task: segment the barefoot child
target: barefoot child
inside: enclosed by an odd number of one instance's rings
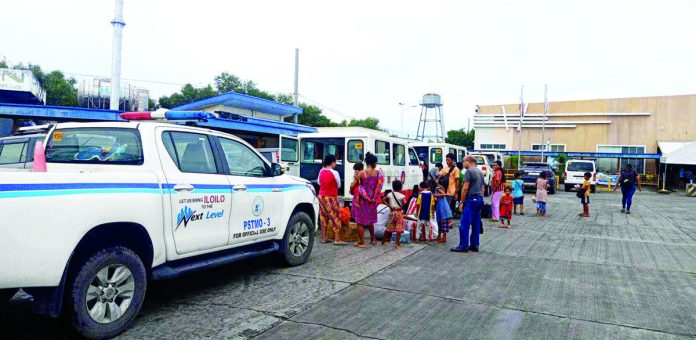
[[[383,203],[389,207],[391,211],[388,220],[383,240],[382,241],[382,245],[386,245],[391,239],[392,233],[396,233],[395,246],[397,249],[401,247],[400,241],[403,230],[403,209],[405,197],[401,192],[402,190],[402,183],[398,180],[392,181],[392,191],[391,191],[383,197]]]
[[[513,214],[517,214],[517,206],[519,206],[520,215],[524,215],[524,181],[521,179],[522,173],[518,171],[514,175],[514,179],[512,183],[513,210]]]
[[[513,200],[511,187],[505,187],[504,192],[500,200],[500,228],[510,228],[512,213]],[[504,221],[507,221],[507,226],[505,225]]]
[[[418,222],[417,225],[417,233],[415,243],[419,242],[421,230],[424,235],[426,243],[432,241],[433,237],[433,229],[431,224],[431,220],[434,215],[435,197],[434,199],[433,194],[429,189],[428,183],[424,181],[420,185],[420,192],[416,204],[418,208],[417,213]]]
[[[436,243],[440,244],[446,244],[447,240],[446,236],[449,231],[451,225],[451,221],[453,217],[451,209],[446,199],[447,195],[447,190],[441,185],[437,185],[437,193],[433,196],[435,196],[437,200],[435,208],[436,216],[438,227],[438,231]]]

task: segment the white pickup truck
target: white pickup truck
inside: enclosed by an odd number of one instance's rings
[[[34,297],[34,312],[56,317],[63,312],[79,334],[91,338],[104,338],[116,336],[132,324],[143,302],[148,280],[165,279],[267,253],[275,253],[290,266],[304,263],[312,251],[319,210],[313,187],[306,180],[280,173],[280,166],[270,163],[241,139],[225,133],[190,126],[165,123],[131,121],[104,123],[68,123],[55,125],[46,138],[47,172],[16,173],[0,173],[0,298],[7,302],[20,288]]]

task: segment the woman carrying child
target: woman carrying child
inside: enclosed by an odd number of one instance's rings
[[[450,206],[447,201],[447,192],[445,188],[441,185],[437,185],[436,192],[435,196],[437,200],[435,208],[437,222],[438,224],[438,235],[436,241],[439,244],[446,244],[447,240],[446,236],[449,231],[451,225],[451,221],[453,217],[452,212]]]
[[[383,240],[382,241],[382,245],[386,245],[391,239],[392,233],[396,233],[395,246],[398,250],[401,246],[400,241],[403,230],[403,224],[404,220],[403,215],[403,209],[405,197],[401,192],[402,190],[402,182],[398,180],[394,180],[392,183],[392,188],[393,190],[385,194],[383,198],[383,203],[389,207],[391,211],[388,220]]]
[[[380,200],[384,177],[382,173],[376,169],[377,161],[377,157],[373,154],[369,152],[365,156],[365,161],[366,167],[358,174],[359,186],[359,197],[357,201],[359,208],[354,210],[353,214],[355,221],[358,226],[359,241],[357,246],[360,248],[365,248],[364,233],[366,226],[370,233],[371,242],[372,246],[377,244],[374,231],[374,225],[377,221],[377,206]]]
[[[537,210],[537,216],[546,216],[546,204],[548,196],[547,189],[548,183],[546,171],[542,171],[537,179],[536,184],[536,193],[535,198]]]

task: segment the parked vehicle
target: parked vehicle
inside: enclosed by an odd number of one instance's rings
[[[584,182],[584,173],[589,171],[592,175],[591,180],[591,192],[594,193],[596,189],[597,175],[597,171],[596,162],[593,160],[583,160],[573,159],[566,162],[564,188],[566,192],[571,191],[577,185],[582,185]]]
[[[492,179],[492,173],[493,173],[491,165],[488,158],[485,154],[479,153],[469,153],[476,161],[476,165],[483,173],[484,177],[484,181],[485,195],[490,194],[490,187]]]
[[[428,155],[423,160],[428,169],[439,163],[445,165],[445,158],[446,154],[451,153],[455,154],[457,158],[457,161],[462,161],[464,157],[468,154],[467,149],[464,147],[447,143],[434,143],[416,142],[409,145],[414,148],[418,155],[423,154]]]
[[[136,122],[74,123],[57,124],[46,139],[47,173],[3,173],[0,177],[0,211],[4,211],[0,231],[0,297],[9,299],[20,287],[33,297],[34,311],[54,317],[63,313],[80,335],[92,338],[115,337],[133,323],[144,300],[148,280],[166,279],[263,254],[276,253],[287,265],[299,265],[305,262],[312,251],[318,216],[318,202],[310,182],[300,178],[281,174],[279,165],[268,162],[255,150],[240,138],[217,131],[184,125],[140,121]],[[147,113],[125,113],[120,116],[125,119],[146,119]],[[184,114],[179,112],[178,119],[201,119],[201,113]]]
[[[366,153],[371,152],[377,156],[377,169],[383,172],[386,178],[383,185],[383,190],[391,189],[392,180],[402,180],[405,194],[410,193],[412,187],[422,181],[422,174],[419,164],[419,159],[414,149],[408,147],[409,141],[401,138],[392,137],[386,132],[364,128],[350,127],[336,127],[334,128],[318,128],[318,132],[300,134],[301,165],[300,170],[301,177],[308,180],[318,187],[318,176],[324,157],[330,154],[335,156],[337,160],[337,166],[335,170],[339,172],[342,183],[339,193],[339,199],[343,201],[352,201],[352,195],[347,188],[350,184],[354,175],[353,164],[363,161]]]
[[[34,149],[37,141],[43,141],[50,126],[48,125],[22,127],[12,136],[0,138],[0,170],[8,169],[12,169],[16,171],[30,171],[33,166]]]
[[[269,162],[281,164],[284,172],[294,176],[300,176],[299,155],[299,141],[297,138],[286,136],[280,136],[280,143],[281,147],[275,148],[259,148],[257,149]]]
[[[498,152],[480,151],[481,152],[477,152],[477,154],[485,155],[488,159],[489,164],[493,164],[496,161],[500,161],[503,165],[505,164],[504,160],[504,156],[502,153]]]
[[[553,168],[549,164],[541,162],[527,162],[522,164],[520,171],[523,173],[521,178],[524,182],[524,189],[532,188],[532,189],[536,190],[536,182],[541,172],[546,172],[546,175],[549,182],[548,191],[549,194],[555,194],[556,190],[556,179],[555,174]]]

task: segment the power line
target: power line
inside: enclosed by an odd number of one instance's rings
[[[313,99],[301,94],[299,94],[299,96],[305,99],[318,106],[334,113],[344,118],[353,119],[358,119],[358,118],[349,114],[344,113],[341,111],[332,108],[326,105],[320,103]]]

